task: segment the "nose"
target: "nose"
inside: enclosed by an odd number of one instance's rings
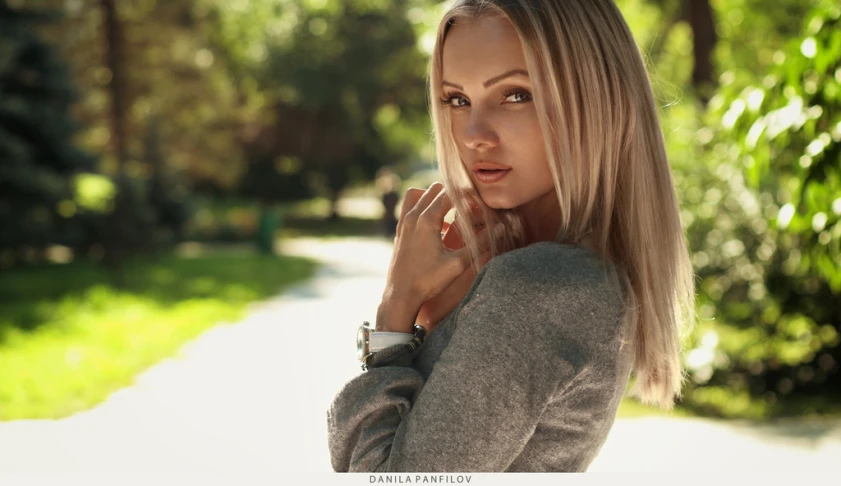
[[[466,147],[472,150],[488,149],[496,147],[499,143],[499,137],[487,117],[475,110],[470,115],[469,119],[463,133],[463,140]]]

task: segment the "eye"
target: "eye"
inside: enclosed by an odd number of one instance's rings
[[[466,98],[458,95],[446,95],[439,101],[445,106],[449,106],[453,108],[458,108],[463,107],[468,105]]]
[[[524,90],[511,90],[503,93],[505,100],[508,100],[508,98],[515,98],[511,101],[514,103],[524,103],[531,100],[531,94]]]

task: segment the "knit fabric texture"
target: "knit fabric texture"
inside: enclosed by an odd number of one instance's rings
[[[496,256],[483,266],[463,300],[428,336],[411,360],[364,371],[340,388],[327,411],[329,448],[333,470],[343,472],[584,472],[605,442],[629,378],[633,354],[633,336],[623,319],[625,294],[615,268],[586,247],[550,242],[540,242]]]

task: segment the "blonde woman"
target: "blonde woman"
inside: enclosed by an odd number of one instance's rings
[[[612,0],[458,0],[441,22],[431,63],[430,83],[438,160],[443,181],[424,190],[410,189],[405,196],[386,286],[374,329],[360,328],[358,344],[364,371],[337,392],[328,412],[329,447],[335,471],[585,471],[603,445],[633,371],[632,396],[670,410],[684,380],[679,357],[682,332],[691,325],[694,308],[693,276],[652,93],[643,61],[626,24]],[[449,229],[443,218],[453,207],[457,218]]]

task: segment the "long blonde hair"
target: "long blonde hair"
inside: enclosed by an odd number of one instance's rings
[[[671,409],[685,379],[680,360],[681,341],[694,322],[694,276],[680,219],[678,205],[647,70],[630,30],[612,0],[460,0],[446,13],[440,24],[430,66],[430,93],[437,157],[443,183],[453,198],[459,229],[473,256],[474,267],[478,272],[479,243],[471,230],[473,223],[467,199],[476,201],[488,228],[501,221],[506,228],[502,242],[491,245],[492,256],[524,245],[524,221],[517,209],[491,209],[483,204],[461,160],[451,130],[449,110],[441,105],[443,40],[454,23],[484,16],[503,16],[513,24],[521,39],[539,121],[542,129],[561,214],[560,229],[555,241],[576,244],[587,236],[603,258],[619,267],[626,291],[626,317],[634,342],[634,385],[629,394],[665,409]]]

